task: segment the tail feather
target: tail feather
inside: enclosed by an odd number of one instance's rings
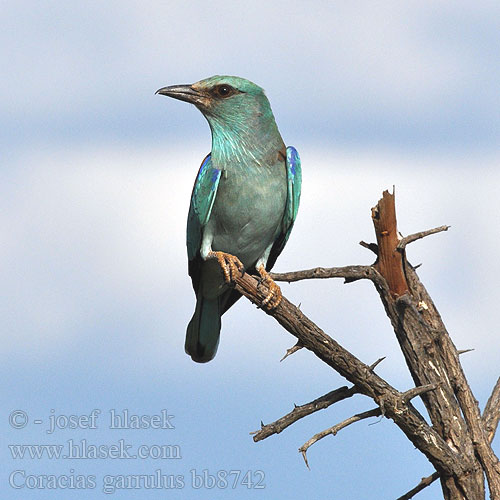
[[[185,351],[195,361],[201,363],[207,362],[213,359],[216,353],[219,341],[221,325],[221,311],[219,298],[212,299],[208,299],[199,294],[197,298],[196,308],[192,318],[188,325],[187,329],[185,345]]]

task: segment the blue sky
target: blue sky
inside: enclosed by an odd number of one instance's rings
[[[291,238],[275,269],[279,271],[371,262],[371,255],[356,243],[373,240],[370,211],[384,189],[396,186],[399,228],[405,234],[448,223],[450,232],[411,245],[409,260],[424,263],[419,273],[437,305],[458,348],[475,348],[462,362],[482,407],[498,375],[497,335],[499,291],[493,278],[500,272],[496,251],[500,242],[497,208],[499,176],[499,8],[496,2],[367,2],[347,3],[257,2],[244,6],[230,2],[3,2],[0,49],[5,66],[0,84],[1,209],[2,327],[1,371],[4,406],[2,496],[9,498],[133,498],[138,490],[120,490],[106,496],[101,489],[104,475],[153,474],[156,469],[185,478],[185,486],[177,490],[141,490],[141,498],[294,498],[377,499],[396,498],[433,470],[390,421],[362,422],[316,444],[309,452],[309,471],[296,449],[314,434],[374,404],[360,397],[338,404],[257,445],[248,434],[292,409],[346,383],[340,377],[302,350],[281,364],[278,360],[295,341],[272,320],[242,299],[224,318],[220,349],[213,363],[197,366],[183,352],[184,332],[194,306],[184,248],[185,220],[194,175],[210,144],[209,129],[200,113],[189,105],[153,95],[156,89],[169,84],[193,82],[214,74],[236,74],[265,87],[285,142],[295,146],[302,156],[304,182],[300,213]],[[378,372],[403,391],[412,384],[375,290],[370,284],[329,281],[283,285],[284,293],[333,337],[367,363],[387,355]],[[12,459],[6,444],[65,444],[70,439],[110,445],[123,439],[133,445],[179,445],[181,460],[98,460]],[[7,478],[16,469],[32,475],[96,475],[96,488],[84,490],[12,489]],[[204,471],[265,471],[265,489],[194,489],[189,474]],[[174,415],[175,429],[109,430],[108,411],[126,409],[135,414],[157,414],[163,409]],[[61,429],[49,435],[43,431],[51,415],[86,415],[96,408],[102,411],[98,429]],[[30,420],[25,429],[10,428],[7,419],[13,410],[25,410]],[[436,484],[418,496],[424,500],[440,496]]]

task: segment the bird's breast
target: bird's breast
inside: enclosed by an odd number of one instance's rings
[[[222,176],[218,189],[211,217],[211,223],[214,236],[212,246],[213,250],[219,250],[238,256],[246,267],[252,266],[265,251],[275,240],[281,229],[281,224],[286,204],[287,188],[286,168],[284,163],[280,163],[273,168],[257,167],[234,171],[229,170]]]

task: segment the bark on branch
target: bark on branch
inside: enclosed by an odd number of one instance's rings
[[[483,422],[483,425],[489,441],[491,443],[494,437],[499,423],[500,417],[500,376],[495,385],[491,395],[485,407],[482,418]]]

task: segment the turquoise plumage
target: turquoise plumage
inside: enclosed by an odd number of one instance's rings
[[[299,206],[302,181],[300,159],[294,147],[285,148],[274,119],[268,100],[261,88],[249,81],[238,77],[215,76],[191,85],[177,85],[160,89],[158,93],[195,104],[208,120],[212,133],[212,151],[202,162],[192,192],[187,225],[187,248],[190,274],[197,299],[196,309],[187,329],[185,350],[196,362],[207,362],[215,356],[219,340],[222,314],[241,297],[229,284],[233,277],[244,270],[258,273],[270,291],[264,302],[265,307],[275,308],[281,299],[281,291],[268,274],[285,246],[294,224]]]
[[[187,248],[189,261],[193,261],[200,249],[203,229],[209,220],[214,202],[221,174],[221,170],[213,167],[211,160],[211,156],[209,153],[204,160],[201,165],[193,188],[188,216],[187,235]]]

